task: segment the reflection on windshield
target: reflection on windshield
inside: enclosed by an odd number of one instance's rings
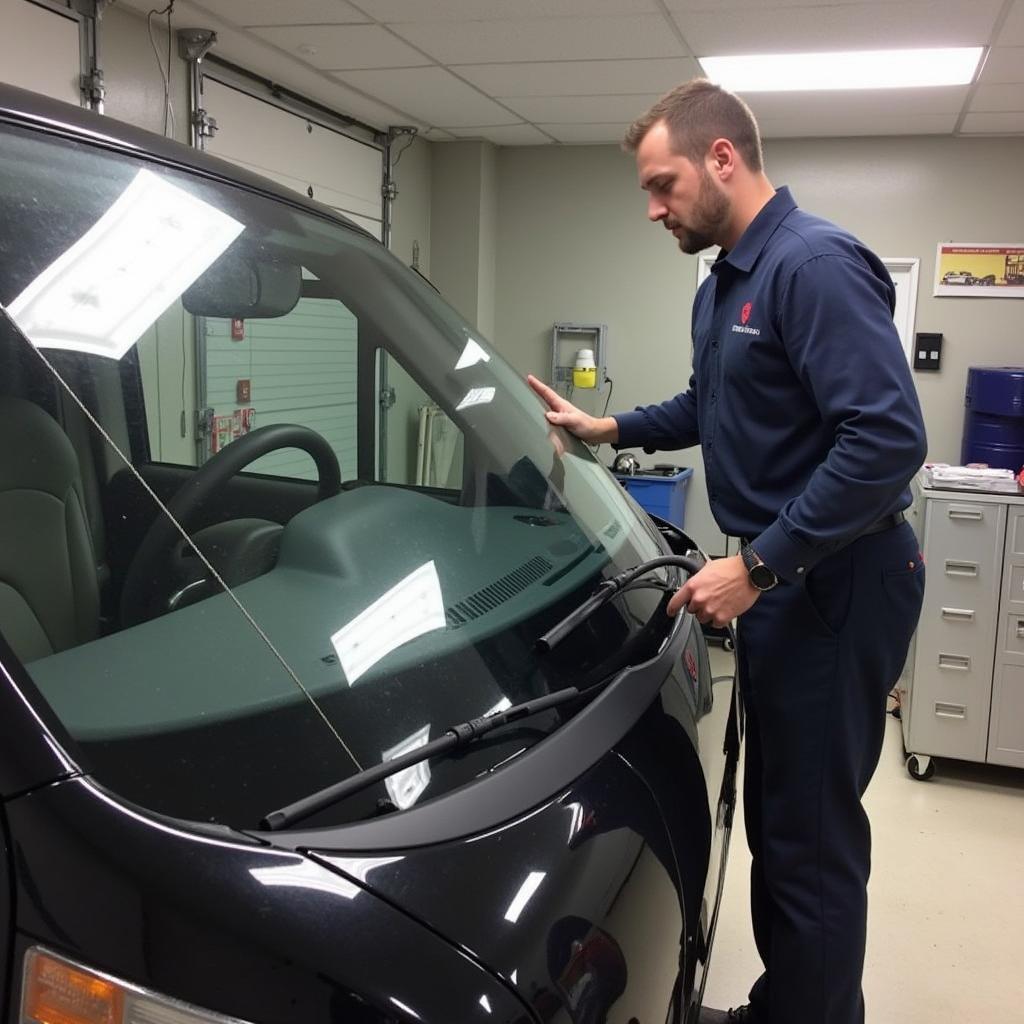
[[[467,341],[465,346],[455,366],[456,371],[467,368],[475,365],[480,362],[489,362],[491,357],[481,346],[477,341],[470,337]]]
[[[385,781],[386,788],[391,801],[397,808],[404,810],[414,805],[430,783],[431,775],[429,761],[421,761],[388,777]],[[428,723],[397,745],[383,752],[381,759],[382,763],[404,755],[426,745],[429,741],[430,727]]]
[[[477,405],[489,403],[493,401],[496,391],[494,387],[472,388],[462,399],[456,407],[457,411],[462,410]]]
[[[120,359],[170,304],[190,286],[244,229],[244,225],[213,206],[145,170],[140,170],[114,203],[77,242],[68,248],[9,305],[8,311],[34,345],[43,348],[56,348]]]
[[[435,563],[431,561],[412,572],[346,625],[331,636],[331,642],[350,686],[391,651],[416,638],[446,625],[444,603]]]

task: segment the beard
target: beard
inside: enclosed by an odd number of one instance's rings
[[[708,172],[704,170],[694,208],[691,215],[692,223],[675,225],[683,231],[678,238],[678,248],[686,254],[696,254],[718,243],[716,236],[720,237],[728,222],[731,212],[730,200],[716,188]]]

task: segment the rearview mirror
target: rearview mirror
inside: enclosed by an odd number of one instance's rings
[[[258,259],[228,252],[210,266],[182,295],[181,300],[186,311],[195,316],[236,319],[271,318],[284,316],[294,308],[301,295],[302,280],[301,267],[297,264]]]

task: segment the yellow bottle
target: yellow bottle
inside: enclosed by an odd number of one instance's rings
[[[597,370],[593,350],[584,348],[577,351],[575,363],[572,374],[572,380],[574,388],[585,389],[594,389],[597,385]]]

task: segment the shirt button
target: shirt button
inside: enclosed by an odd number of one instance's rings
[[[801,566],[797,566],[799,567],[796,567],[796,573],[802,575],[805,571],[805,567]]]

